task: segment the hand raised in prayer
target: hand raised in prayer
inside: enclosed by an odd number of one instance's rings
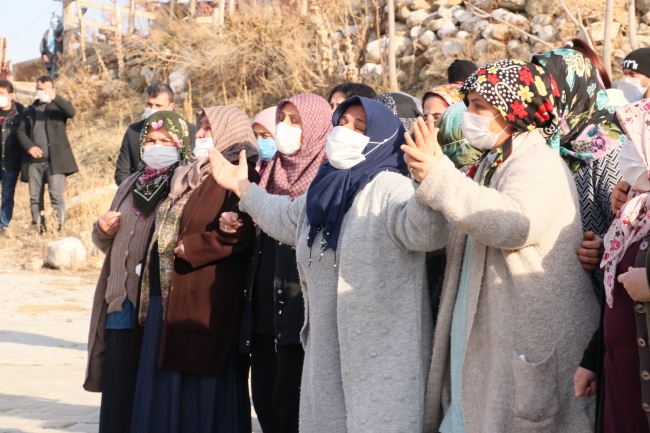
[[[627,202],[630,186],[627,182],[623,181],[619,181],[612,192],[611,199],[611,204],[614,215],[615,213],[616,215],[623,205]]]
[[[577,249],[577,252],[579,260],[587,271],[592,271],[598,269],[604,253],[604,244],[603,239],[597,236],[593,232],[589,231],[584,234],[582,244],[582,248]]]
[[[219,222],[219,226],[221,230],[226,233],[230,233],[231,234],[236,232],[238,228],[240,228],[243,224],[242,220],[240,219],[238,214],[234,212],[225,212],[221,214]]]
[[[97,222],[98,226],[102,232],[109,236],[114,236],[118,232],[119,228],[120,219],[121,213],[117,212],[109,211],[100,217]]]
[[[248,169],[245,150],[241,151],[239,157],[239,165],[234,165],[224,158],[220,152],[213,148],[208,151],[209,160],[211,168],[211,172],[214,179],[219,185],[235,193],[238,197],[242,196],[251,184],[248,178]]]
[[[618,276],[618,281],[623,284],[624,287],[628,292],[632,299],[638,302],[650,302],[650,288],[647,279],[646,268],[637,268],[629,267],[628,272],[623,273]]]
[[[433,116],[428,115],[428,126],[420,116],[413,125],[415,142],[408,133],[405,134],[406,144],[400,147],[405,153],[405,160],[413,177],[417,182],[421,182],[431,169],[444,155],[440,146],[437,140],[438,129],[434,126]]]

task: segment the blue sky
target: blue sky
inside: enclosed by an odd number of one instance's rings
[[[16,63],[40,57],[39,44],[45,32],[49,27],[49,22],[53,12],[62,16],[62,2],[51,0],[0,0],[0,36],[8,39],[7,58]],[[83,16],[101,22],[101,12],[91,10]],[[119,4],[125,6],[130,2],[127,0],[118,0]],[[111,4],[111,0],[93,0],[97,2]]]

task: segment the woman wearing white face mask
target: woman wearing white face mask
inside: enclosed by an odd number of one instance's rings
[[[436,135],[421,122],[415,132],[416,144],[407,137],[407,160],[416,180],[422,183],[415,193],[416,200],[444,214],[453,226],[447,249],[447,263],[428,385],[425,412],[425,432],[574,432],[592,432],[594,400],[574,397],[573,376],[584,347],[598,324],[598,308],[588,272],[582,268],[575,253],[583,237],[577,192],[570,172],[559,156],[549,148],[540,129],[551,134],[556,114],[553,102],[557,93],[551,76],[538,66],[510,60],[502,60],[482,67],[466,81],[462,89],[468,104],[462,126],[465,137],[472,146],[485,149],[485,153],[466,176],[458,172],[437,143]]]
[[[307,192],[291,201],[288,197],[273,196],[245,180],[245,174],[213,151],[210,156],[213,175],[218,182],[241,197],[240,206],[254,217],[262,229],[280,241],[295,246],[298,268],[306,306],[306,318],[301,338],[305,353],[300,400],[300,433],[378,431],[413,432],[421,430],[425,378],[430,360],[432,323],[426,284],[424,252],[443,247],[447,238],[447,224],[442,215],[413,200],[413,188],[400,146],[404,141],[404,127],[390,109],[378,102],[360,97],[352,97],[337,106],[332,121],[335,127],[327,139],[328,163],[321,166]]]
[[[131,351],[133,330],[136,325],[135,306],[138,300],[141,271],[153,230],[155,212],[168,195],[171,178],[180,165],[186,164],[190,156],[190,143],[186,123],[178,114],[171,112],[160,112],[149,117],[144,123],[140,141],[141,162],[140,169],[121,184],[108,212],[94,224],[92,234],[93,242],[106,256],[94,297],[88,345],[88,364],[84,386],[87,391],[102,392],[100,415],[100,431],[122,433],[130,429],[137,370],[131,367]]]

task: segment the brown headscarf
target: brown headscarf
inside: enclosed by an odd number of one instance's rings
[[[251,127],[250,120],[246,114],[238,108],[226,106],[202,108],[202,111],[197,113],[197,125],[200,125],[202,118],[206,115],[210,125],[215,148],[229,161],[233,163],[238,161],[241,150],[245,150],[248,161],[255,163],[259,155],[259,150]],[[207,157],[199,158],[192,156],[189,164],[178,168],[173,178],[170,195],[172,199],[181,195],[188,189],[194,190],[210,173],[210,167]]]
[[[305,193],[320,167],[326,160],[326,147],[327,137],[332,129],[332,111],[327,101],[318,95],[310,94],[300,94],[280,102],[277,107],[276,124],[279,122],[281,110],[288,103],[294,104],[299,112],[303,125],[302,146],[297,152],[289,156],[278,152],[269,163],[260,181],[260,187],[264,188],[271,194],[289,196],[292,200]]]

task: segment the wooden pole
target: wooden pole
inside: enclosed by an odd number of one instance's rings
[[[85,27],[84,23],[83,12],[79,1],[75,1],[77,9],[77,14],[79,22],[80,34],[79,39],[80,37],[80,47],[82,55],[82,60],[85,64],[86,59],[85,42]]]
[[[134,33],[135,27],[135,0],[131,0],[130,2],[129,17],[129,24],[128,33],[130,34]]]
[[[219,27],[220,23],[219,14],[219,8],[213,8],[212,20],[212,24],[213,28]]]
[[[379,53],[380,63],[382,70],[382,83],[384,87],[387,87],[386,77],[386,73],[383,55],[381,39],[380,25],[381,25],[379,9],[380,8],[378,0],[375,0],[375,9],[376,31],[378,43],[378,47]]]
[[[300,15],[303,16],[303,17],[308,15],[308,9],[309,5],[308,4],[308,0],[301,0],[301,6]]]
[[[630,45],[634,51],[639,48],[637,37],[637,31],[636,26],[637,24],[636,19],[635,0],[628,0],[628,22]]]
[[[614,0],[607,0],[605,14],[605,27],[604,31],[603,52],[603,62],[608,73],[611,77],[612,73],[611,63],[612,57],[612,36],[614,13]]]
[[[235,11],[235,0],[229,0],[229,5],[228,3],[229,8],[228,12],[231,17],[234,15]]]
[[[222,27],[225,23],[225,0],[219,0],[219,16],[220,24]]]
[[[115,39],[116,51],[118,63],[118,76],[121,76],[124,68],[124,58],[122,48],[122,31],[121,27],[122,25],[121,12],[120,8],[116,2],[116,12]]]
[[[63,24],[64,32],[63,30],[64,42],[64,54],[67,55],[69,54],[72,48],[72,44],[74,37],[72,31],[74,27],[74,16],[75,2],[72,0],[66,0],[63,4]]]
[[[388,28],[389,38],[388,57],[389,79],[389,84],[391,91],[398,91],[399,87],[397,82],[396,71],[396,61],[395,46],[396,42],[395,35],[395,25],[394,0],[387,0],[388,16]]]
[[[176,0],[170,0],[169,4],[170,16],[172,19],[173,20],[175,16],[175,8]]]
[[[190,0],[189,7],[190,16],[193,17],[196,15],[196,0]]]

